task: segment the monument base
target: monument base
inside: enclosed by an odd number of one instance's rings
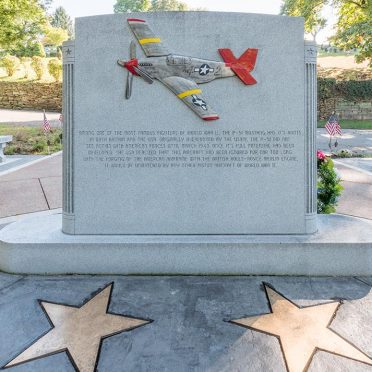
[[[133,274],[238,275],[326,275],[335,276],[372,275],[372,221],[340,215],[318,215],[318,233],[311,235],[190,235],[67,235],[61,232],[61,214],[54,215],[29,217],[11,224],[0,230],[0,270],[12,273],[43,274]]]

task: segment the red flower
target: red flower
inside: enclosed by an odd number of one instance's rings
[[[322,151],[318,150],[317,151],[317,159],[320,160],[325,160],[326,158],[326,156]]]

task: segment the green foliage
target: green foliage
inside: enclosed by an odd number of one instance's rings
[[[293,16],[301,16],[305,18],[305,32],[310,33],[313,37],[314,41],[315,40],[317,33],[326,26],[326,19],[321,16],[324,1],[320,0],[284,0],[282,4],[280,14],[284,15]]]
[[[4,150],[5,155],[22,154],[48,154],[48,150],[47,143],[50,142],[50,153],[62,150],[61,138],[62,132],[62,128],[53,128],[46,136],[40,124],[40,127],[23,127],[11,125],[0,124],[0,135],[13,135],[13,141],[6,146]]]
[[[367,100],[372,99],[372,80],[357,80],[341,81],[337,82],[336,79],[330,78],[318,78],[318,98],[321,100],[337,96],[341,96],[346,99],[351,101],[362,100]]]
[[[45,67],[43,58],[42,58],[38,56],[33,56],[35,57],[32,57],[31,67],[32,67],[36,75],[38,80],[40,80],[42,79]]]
[[[338,0],[339,9],[338,14],[339,16],[337,24],[336,33],[331,39],[337,47],[347,50],[357,49],[357,53],[355,57],[357,63],[367,60],[372,68],[372,7],[371,0],[339,1]]]
[[[317,80],[318,94],[318,98],[322,100],[329,98],[335,97],[335,93],[336,79],[332,78],[318,78]]]
[[[46,54],[43,45],[39,41],[35,44],[33,52],[34,53],[30,56],[38,56],[44,58],[46,57]]]
[[[364,129],[368,129],[372,130],[372,120],[357,120],[345,119],[341,119],[339,123],[342,129],[360,129],[360,130]],[[325,125],[327,120],[319,120],[317,124],[317,128],[324,128],[324,124]],[[360,156],[360,153],[357,154]]]
[[[115,4],[114,5],[114,12],[116,13],[135,12],[139,12],[148,11],[151,5],[150,0],[117,0]]]
[[[63,56],[61,48],[58,48],[57,53],[57,58],[60,60],[62,60]]]
[[[62,62],[58,59],[50,59],[48,63],[48,70],[50,75],[53,76],[56,81],[60,81],[62,77]]]
[[[356,50],[355,58],[358,63],[367,59],[372,67],[372,5],[371,0],[283,0],[281,14],[296,16],[300,15],[305,17],[305,30],[312,33],[311,29],[315,24],[315,27],[322,27],[322,22],[326,23],[320,16],[321,12],[325,5],[330,5],[337,8],[338,16],[336,27],[336,34],[331,39],[334,45],[345,50]]]
[[[327,214],[332,213],[336,211],[337,202],[343,188],[340,183],[341,179],[337,175],[334,169],[334,165],[332,160],[328,157],[323,160],[318,159],[318,171],[317,194],[318,197],[317,202],[317,213]]]
[[[37,41],[21,47],[12,51],[12,54],[16,55],[20,57],[31,57],[37,55],[35,56],[45,57],[46,55],[43,45],[38,41]]]
[[[73,22],[70,17],[62,6],[58,7],[57,7],[53,15],[52,14],[51,24],[53,27],[62,29],[66,31],[68,35],[69,39],[73,38],[74,33],[74,29]]]
[[[13,76],[20,65],[20,61],[17,57],[8,55],[4,56],[6,57],[3,57],[1,62],[7,73],[7,76]]]
[[[69,39],[67,31],[61,28],[56,28],[51,26],[47,26],[44,31],[45,31],[44,43],[48,45],[60,46],[65,41]]]
[[[41,32],[42,28],[46,21],[45,12],[37,0],[0,0],[0,49],[3,49],[7,51],[17,50],[23,47],[26,47],[36,42]]]
[[[187,4],[177,0],[152,0],[151,2],[151,6],[150,11],[184,11],[188,10],[188,8]]]
[[[188,10],[187,4],[181,1],[177,0],[121,0],[117,0],[114,6],[114,13],[134,12],[157,11],[183,11]]]
[[[351,80],[349,81],[342,81],[337,83],[336,88],[337,92],[341,95],[347,99],[352,101],[355,100],[365,100],[372,99],[372,80],[360,81]]]

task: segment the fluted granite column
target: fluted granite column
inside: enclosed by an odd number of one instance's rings
[[[68,41],[63,44],[62,53],[63,51],[63,109],[62,113],[63,117],[63,142],[64,146],[63,153],[63,202],[62,204],[63,210],[62,232],[73,234],[74,232],[74,209],[73,186],[74,180],[73,157],[73,133],[74,111],[74,73],[75,51],[75,46],[74,41]]]
[[[306,153],[305,160],[305,179],[306,211],[306,229],[308,233],[314,233],[317,229],[316,223],[317,211],[317,190],[316,145],[317,110],[317,72],[316,68],[317,58],[317,51],[316,44],[312,42],[305,42],[304,56],[305,64],[305,148]]]

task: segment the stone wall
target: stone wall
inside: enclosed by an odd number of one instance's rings
[[[327,119],[334,110],[340,119],[346,119],[361,120],[372,119],[372,100],[364,101],[350,101],[340,97],[330,98],[318,101],[318,119]]]
[[[27,82],[23,83],[17,82],[0,82],[0,108],[17,109],[29,109],[40,110],[44,109],[50,111],[61,112],[62,106],[62,83],[39,83]]]
[[[372,119],[372,101],[362,101],[356,102],[350,101],[340,98],[336,100],[336,112],[341,119],[352,119],[361,120]]]
[[[62,83],[41,83],[25,82],[0,82],[0,108],[45,110],[52,111],[61,112],[62,108]],[[335,97],[322,100],[318,100],[318,119],[327,119],[334,110],[339,115],[340,119],[372,119],[372,101],[348,101],[341,97]]]

